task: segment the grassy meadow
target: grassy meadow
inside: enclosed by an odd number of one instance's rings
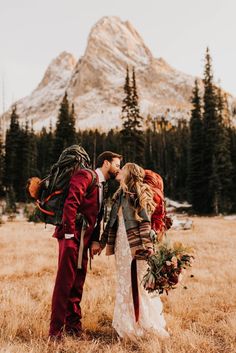
[[[196,259],[192,269],[188,270],[182,283],[188,287],[186,290],[181,286],[167,295],[162,295],[164,306],[164,313],[170,335],[170,339],[162,339],[157,336],[149,335],[136,341],[120,340],[111,326],[114,302],[115,288],[114,257],[108,258],[103,254],[92,262],[92,270],[88,270],[82,303],[83,315],[83,325],[90,338],[86,340],[77,340],[67,336],[62,344],[50,344],[47,339],[50,313],[51,297],[56,273],[58,248],[56,239],[51,238],[52,228],[39,224],[28,223],[24,221],[13,221],[1,225],[0,232],[0,353],[45,353],[107,352],[118,353],[124,352],[163,353],[236,353],[236,220],[219,217],[213,218],[193,217],[194,226],[192,230],[183,231],[173,230],[169,231],[170,238],[192,246],[196,249]]]

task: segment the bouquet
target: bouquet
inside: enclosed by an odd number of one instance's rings
[[[168,295],[168,290],[176,288],[177,284],[181,281],[183,273],[187,267],[191,267],[194,260],[193,249],[183,246],[183,244],[179,242],[175,242],[172,246],[166,243],[160,244],[154,254],[147,258],[148,267],[147,271],[142,280],[144,288],[149,292],[153,292],[157,291],[160,295],[165,291]]]

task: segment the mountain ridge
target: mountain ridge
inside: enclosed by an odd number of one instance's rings
[[[122,126],[120,117],[122,100],[124,96],[123,89],[126,73],[126,67],[135,67],[141,114],[145,117],[149,114],[153,116],[165,116],[174,123],[179,118],[189,119],[191,106],[190,99],[195,78],[171,67],[163,58],[155,58],[137,31],[129,21],[122,21],[117,17],[104,16],[91,29],[84,55],[77,60],[72,54],[65,52],[60,53],[49,65],[41,81],[31,94],[14,103],[22,122],[26,119],[33,121],[34,129],[38,132],[43,126],[47,127],[51,124],[55,127],[59,106],[66,90],[70,101],[75,107],[76,127],[81,129],[92,128],[98,128],[104,130]],[[235,98],[229,94],[230,106],[236,106]],[[10,108],[4,115],[4,120],[9,121]]]

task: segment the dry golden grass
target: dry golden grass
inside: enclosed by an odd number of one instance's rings
[[[4,224],[0,229],[0,256],[1,260],[0,275],[0,353],[44,353],[108,352],[117,353],[125,352],[200,353],[236,353],[236,258],[235,254],[236,244],[236,221],[219,218],[198,218],[194,219],[194,229],[189,231],[169,231],[170,237],[174,240],[179,240],[186,244],[194,246],[196,250],[196,259],[193,269],[187,272],[184,282],[188,289],[180,287],[168,295],[162,296],[166,321],[172,337],[164,340],[152,335],[146,337],[135,342],[119,340],[111,326],[113,310],[115,289],[114,258],[107,258],[103,255],[94,259],[92,271],[88,271],[82,306],[83,310],[83,326],[92,338],[88,340],[79,341],[72,338],[66,337],[64,342],[58,345],[49,344],[47,338],[50,312],[51,298],[57,266],[57,242],[50,237],[51,233],[50,229],[44,229],[44,224],[36,225],[23,222],[15,222]]]

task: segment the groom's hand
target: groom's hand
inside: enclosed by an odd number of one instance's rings
[[[94,255],[98,254],[99,256],[100,254],[102,249],[101,248],[100,244],[97,242],[92,242],[90,249],[91,258],[93,259]]]

